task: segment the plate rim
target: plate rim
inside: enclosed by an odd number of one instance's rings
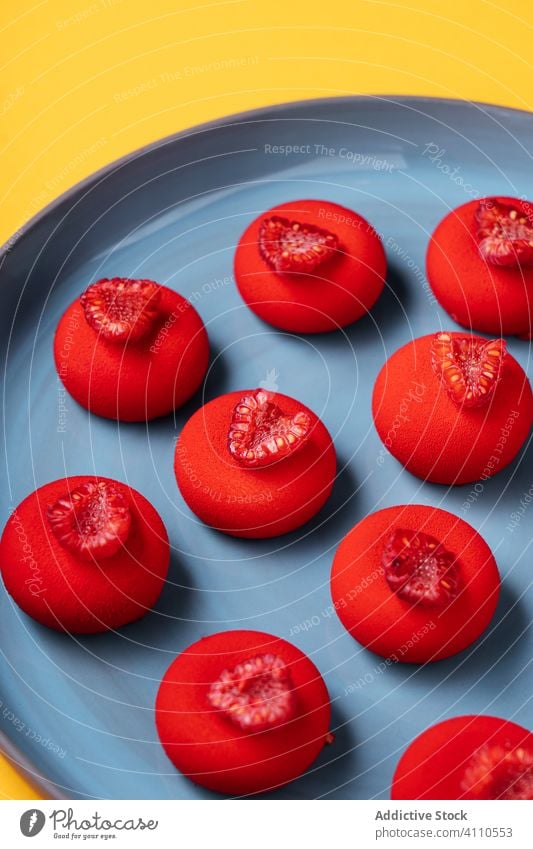
[[[533,118],[533,111],[519,108],[466,99],[437,97],[426,95],[376,94],[360,94],[283,101],[273,104],[237,112],[187,127],[149,142],[105,164],[68,188],[52,200],[20,226],[0,247],[0,268],[24,237],[31,233],[44,220],[64,203],[81,191],[93,185],[115,170],[154,150],[195,134],[209,131],[236,123],[244,123],[248,121],[260,120],[270,114],[292,107],[316,107],[338,104],[356,104],[368,101],[374,101],[392,104],[404,104],[414,106],[415,104],[430,103],[442,105],[460,105],[491,113],[509,113]]]

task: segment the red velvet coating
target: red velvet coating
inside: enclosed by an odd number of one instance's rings
[[[427,254],[427,276],[433,291],[439,302],[455,321],[466,327],[497,336],[530,334],[533,322],[533,266],[510,268],[500,267],[484,261],[479,252],[476,236],[477,227],[475,216],[480,200],[472,200],[450,212],[438,225],[429,242]],[[531,215],[531,203],[520,199],[507,197],[495,197],[497,201],[514,206]]]
[[[117,554],[99,561],[84,561],[77,558],[59,543],[51,529],[46,516],[47,507],[72,490],[89,481],[110,481],[105,477],[75,476],[48,483],[27,496],[13,512],[4,530],[0,543],[0,565],[5,587],[14,600],[27,614],[48,627],[73,633],[94,633],[118,628],[145,615],[155,604],[164,585],[169,563],[169,543],[165,527],[156,510],[145,497],[125,484],[114,482],[128,497],[132,519],[130,531],[124,546]]]
[[[412,340],[397,351],[386,361],[377,378],[373,392],[372,409],[376,430],[388,449],[413,475],[433,482],[447,484],[462,484],[490,477],[505,468],[516,456],[529,434],[533,420],[533,397],[527,376],[517,361],[508,352],[505,358],[501,380],[487,404],[476,408],[460,408],[450,397],[431,366],[431,346],[433,334]],[[451,335],[465,336],[464,332]]]
[[[330,495],[334,483],[336,468],[335,450],[329,433],[315,414],[295,400],[278,393],[271,398],[287,416],[303,410],[310,416],[312,431],[305,445],[293,455],[269,467],[257,469],[242,467],[228,451],[228,432],[234,407],[249,390],[243,390],[218,397],[196,411],[183,428],[176,446],[174,466],[178,486],[190,509],[205,523],[228,534],[240,537],[264,538],[283,534],[301,526],[317,513]]]
[[[202,320],[190,302],[166,287],[161,287],[160,316],[147,336],[140,341],[123,345],[108,341],[87,323],[79,298],[66,310],[58,325],[54,342],[54,355],[57,371],[67,390],[76,401],[96,415],[123,421],[143,421],[166,415],[185,403],[200,386],[207,369],[209,354],[208,338]]]
[[[331,573],[331,594],[336,611],[344,626],[359,643],[380,655],[398,662],[423,663],[443,659],[463,650],[478,638],[488,626],[493,616],[499,596],[500,579],[496,563],[488,545],[472,527],[456,516],[438,508],[419,505],[400,505],[378,511],[364,518],[344,538],[336,552]],[[434,608],[411,604],[390,589],[383,571],[382,552],[388,537],[398,528],[422,532],[438,539],[444,547],[460,559],[463,589],[447,607]]]
[[[455,717],[433,725],[413,740],[400,759],[393,777],[391,796],[393,800],[412,800],[416,799],[455,800],[473,798],[460,787],[465,769],[476,750],[485,745],[494,746],[498,745],[512,749],[523,746],[533,749],[533,734],[519,725],[501,718],[481,715],[469,715]]]
[[[383,291],[386,268],[386,258],[380,237],[372,226],[363,218],[351,210],[331,202],[316,200],[298,200],[281,204],[263,213],[249,225],[240,239],[235,256],[235,277],[241,295],[250,308],[263,320],[276,327],[297,333],[316,333],[334,330],[351,324],[369,311]],[[262,219],[275,215],[325,229],[338,236],[340,246],[336,255],[319,266],[310,274],[278,273],[271,269],[258,250],[258,234]]]
[[[330,706],[328,693],[320,673],[308,657],[292,644],[280,638],[256,631],[236,630],[210,635],[191,645],[175,659],[164,676],[156,699],[156,725],[161,742],[173,764],[193,781],[212,790],[233,795],[257,794],[285,784],[295,779],[311,765],[325,744],[330,722]],[[248,658],[269,652],[280,657],[289,667],[298,705],[296,717],[281,727],[257,733],[244,731],[225,717],[221,711],[211,708],[207,700],[209,687],[225,669],[231,669]]]

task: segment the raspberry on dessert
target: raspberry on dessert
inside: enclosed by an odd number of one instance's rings
[[[23,611],[40,623],[56,630],[74,633],[95,633],[118,628],[143,616],[154,606],[164,585],[169,563],[169,542],[163,522],[152,505],[139,493],[123,483],[93,476],[77,476],[51,482],[34,491],[19,504],[6,524],[0,543],[0,566],[6,590]],[[31,558],[23,548],[21,539],[31,550]]]
[[[278,637],[259,632],[238,630],[210,635],[191,645],[176,658],[163,677],[156,699],[155,712],[159,738],[171,762],[191,780],[214,791],[240,796],[261,793],[281,786],[295,779],[308,769],[325,745],[333,741],[329,732],[330,708],[328,692],[319,672],[310,659],[292,644]]]
[[[452,399],[459,406],[474,407],[486,404],[492,395],[499,380],[501,379],[506,351],[506,342],[502,339],[486,341],[478,337],[470,336],[464,337],[446,332],[440,332],[434,337],[431,353],[432,367]]]
[[[272,393],[259,389],[242,397],[234,409],[228,437],[228,447],[231,455],[244,466],[253,468],[269,466],[293,454],[303,446],[309,437],[310,429],[310,416],[304,412],[298,412],[290,416],[284,415],[280,407],[270,400]]]
[[[457,596],[460,588],[460,566],[455,555],[447,550],[438,539],[420,531],[398,528],[392,532],[383,549],[382,560],[386,579],[392,591],[396,592],[399,597],[413,604],[438,608],[444,607]]]
[[[507,746],[489,744],[483,746],[475,752],[467,765],[461,785],[461,789],[468,798],[491,800],[533,800],[533,745],[522,745],[514,749]]]
[[[87,322],[106,339],[117,343],[135,342],[143,338],[151,329],[158,314],[161,291],[161,287],[153,281],[142,279],[114,278],[110,279],[104,278],[89,286],[80,299]]]
[[[321,333],[347,326],[368,313],[384,289],[386,259],[381,240],[374,228],[362,217],[353,211],[328,201],[312,200],[298,200],[279,205],[258,216],[248,227],[239,241],[235,256],[235,277],[240,294],[248,306],[263,320],[276,327],[296,333]]]
[[[478,227],[477,232],[480,253],[483,258],[494,265],[516,267],[533,264],[533,218],[531,214],[526,214],[514,205],[500,202],[494,198],[487,198],[480,201],[476,214],[476,219]]]
[[[451,331],[414,339],[392,354],[382,367],[373,389],[372,408],[375,427],[385,447],[411,473],[422,479],[443,484],[463,484],[492,477],[512,462],[528,438],[533,420],[533,397],[527,376],[518,362],[507,352],[503,339],[487,341],[464,333]]]
[[[260,253],[271,268],[280,273],[289,272],[304,273],[312,271],[332,256],[338,249],[339,245],[337,236],[321,228],[288,219],[276,215],[262,220],[259,230],[258,242]]]
[[[230,393],[216,398],[194,413],[183,428],[176,444],[174,467],[178,487],[189,508],[205,523],[221,531],[237,537],[258,538],[273,537],[296,529],[312,518],[322,508],[332,491],[336,470],[335,450],[329,433],[315,414],[293,398],[260,390]]]
[[[87,560],[108,558],[114,555],[124,544],[128,536],[131,523],[131,514],[125,493],[111,483],[102,481],[90,481],[63,496],[47,509],[47,517],[51,527],[60,544],[81,559]]]
[[[253,732],[263,731],[282,725],[294,717],[296,712],[296,700],[288,667],[280,657],[270,654],[248,658],[231,670],[226,669],[210,687],[207,698],[210,705],[221,710],[227,718],[243,730]]]
[[[496,563],[487,543],[470,525],[452,514],[437,508],[419,505],[400,505],[375,512],[362,520],[341,541],[334,558],[331,574],[331,593],[334,607],[343,625],[356,640],[371,651],[396,662],[427,663],[454,655],[471,645],[485,630],[493,617],[499,596],[500,580]]]
[[[149,280],[106,278],[92,285],[66,310],[57,327],[54,342],[54,356],[58,375],[73,398],[92,413],[121,421],[144,421],[169,414],[189,400],[199,387],[207,369],[209,353],[208,339],[202,320],[190,302],[166,287]]]
[[[430,800],[533,800],[533,734],[519,725],[499,717],[469,715],[455,717],[433,725],[413,740],[400,759],[393,778],[391,798],[395,800],[421,799]]]
[[[437,226],[429,242],[427,254],[427,276],[432,289],[439,302],[454,320],[465,327],[498,337],[512,335],[527,339],[531,337],[533,326],[533,300],[531,296],[533,285],[533,205],[527,200],[505,197],[490,197],[471,201],[449,212]]]

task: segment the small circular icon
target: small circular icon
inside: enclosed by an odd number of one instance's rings
[[[33,837],[40,833],[44,826],[46,821],[45,815],[41,810],[35,809],[30,809],[23,813],[20,819],[20,828],[23,835],[27,837]]]

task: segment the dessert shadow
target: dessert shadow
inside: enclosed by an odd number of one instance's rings
[[[304,800],[320,798],[336,791],[340,782],[353,780],[357,767],[357,752],[359,745],[355,732],[355,722],[343,715],[336,703],[332,701],[331,708],[331,719],[330,728],[334,738],[333,742],[324,746],[314,762],[306,772],[289,784],[264,794],[258,798],[286,800]]]
[[[377,331],[385,336],[390,327],[396,328],[404,322],[408,324],[407,312],[411,298],[410,286],[408,276],[396,266],[389,264],[384,290],[368,314],[364,316],[348,328],[347,333],[350,338],[355,337],[354,342],[368,341],[373,342]]]
[[[191,602],[191,596],[195,589],[193,581],[188,578],[184,565],[175,552],[171,550],[171,556],[169,570],[163,589],[154,607],[143,617],[127,627],[130,632],[128,636],[146,645],[158,648],[166,644],[175,645],[174,635],[170,630],[174,627],[181,627],[189,621],[192,607]]]

